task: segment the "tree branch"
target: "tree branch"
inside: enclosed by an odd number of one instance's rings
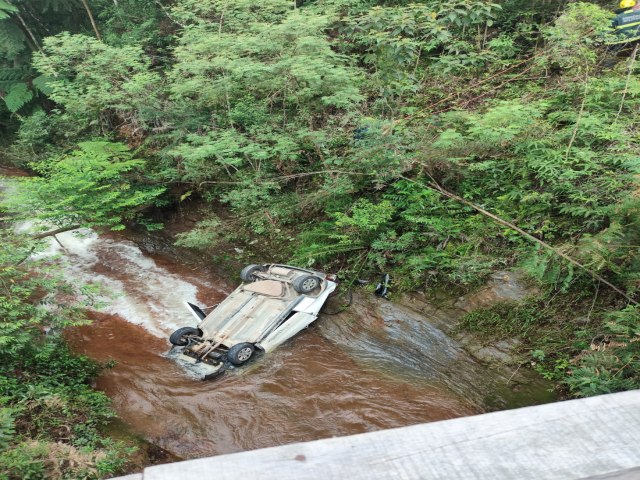
[[[637,56],[638,49],[639,45],[637,43],[631,55],[631,61],[629,67],[624,90],[622,96],[621,102],[618,111],[616,115],[615,120],[617,122],[622,111],[628,90],[629,85],[631,77],[634,67]]]
[[[18,13],[17,11],[16,16],[25,30],[28,34],[34,44],[35,50],[39,50],[40,48],[39,42],[37,40],[34,34],[25,21],[19,12]],[[9,0],[5,0],[7,4],[15,7]]]
[[[185,24],[180,23],[173,18],[171,16],[167,11],[165,7],[159,0],[155,0],[155,3],[161,8],[163,12],[167,17],[170,20],[174,23],[183,28],[185,28]]]
[[[572,136],[568,145],[565,157],[565,161],[568,161],[570,154],[571,150],[576,139],[582,117],[584,113],[587,97],[589,82],[589,75],[587,70],[585,74],[584,92],[583,97],[578,115],[572,134]]]
[[[81,225],[76,224],[69,226],[60,228],[53,230],[32,235],[31,239],[35,240],[42,239],[48,237],[57,235],[57,234],[77,229],[81,227]]]
[[[101,37],[96,25],[94,18],[87,2],[87,0],[81,0],[85,8],[96,36],[97,40],[101,40]]]
[[[325,170],[319,171],[302,173],[286,175],[262,179],[262,183],[271,181],[278,182],[285,182],[293,179],[317,175],[324,174],[341,174],[359,176],[369,176],[374,175],[369,173],[353,172],[338,170]],[[198,187],[208,184],[241,185],[247,183],[240,181],[203,181],[198,184]]]
[[[477,211],[483,215],[490,218],[496,222],[517,232],[524,237],[548,250],[552,251],[557,255],[573,265],[586,272],[593,278],[603,283],[622,296],[634,305],[640,305],[640,303],[635,300],[618,287],[613,284],[595,272],[579,262],[547,243],[528,233],[512,223],[453,193],[446,190],[436,182],[433,178],[431,183],[426,184],[401,176],[401,178],[410,182],[437,192],[446,197],[453,199],[470,207]]]

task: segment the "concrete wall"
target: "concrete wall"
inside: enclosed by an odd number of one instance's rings
[[[212,480],[235,480],[246,478],[266,480],[337,479],[359,480],[420,479],[579,479],[583,478],[640,479],[640,390],[603,396],[524,408],[370,433],[315,441],[149,467],[142,474],[121,478],[150,480],[185,479]]]

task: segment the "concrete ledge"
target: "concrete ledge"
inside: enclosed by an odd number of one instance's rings
[[[279,480],[324,479],[374,480],[403,479],[577,479],[593,477],[630,479],[638,477],[640,462],[640,390],[544,405],[357,435],[289,445],[150,467],[144,470],[143,480],[191,479],[206,480],[236,480],[241,477]]]

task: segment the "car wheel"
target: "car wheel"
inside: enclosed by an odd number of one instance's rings
[[[314,290],[320,285],[321,281],[319,277],[312,275],[305,275],[295,279],[292,284],[295,291],[302,294],[310,292]]]
[[[172,345],[179,346],[183,346],[187,345],[189,341],[189,337],[202,336],[202,332],[200,329],[191,327],[184,327],[175,331],[170,335],[169,340]]]
[[[230,348],[227,353],[227,357],[228,361],[234,365],[238,366],[243,364],[249,360],[253,355],[255,348],[253,344],[249,343],[241,343],[235,345]]]
[[[258,279],[255,275],[255,273],[264,271],[265,267],[261,265],[248,265],[241,271],[240,275],[241,279],[245,282],[253,282]]]

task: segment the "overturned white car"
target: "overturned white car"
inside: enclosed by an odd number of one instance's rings
[[[242,284],[208,314],[195,305],[188,303],[189,308],[199,321],[198,327],[184,327],[177,330],[170,336],[170,343],[174,345],[173,352],[177,360],[193,366],[193,370],[204,379],[213,378],[224,372],[226,362],[238,366],[248,361],[256,351],[269,352],[302,330],[315,320],[328,297],[337,287],[336,277],[313,271],[285,265],[248,265],[241,271]]]

